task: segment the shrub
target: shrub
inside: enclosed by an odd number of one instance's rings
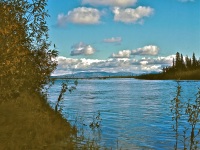
[[[22,0],[0,0],[0,22],[1,26],[0,31],[0,87],[0,99],[3,100],[9,99],[18,96],[23,90],[30,91],[41,91],[44,87],[44,85],[50,82],[50,74],[56,69],[57,63],[52,59],[58,55],[57,51],[49,49],[51,43],[48,40],[48,28],[46,24],[46,18],[49,16],[45,7],[47,5],[46,0],[36,0],[32,1]]]

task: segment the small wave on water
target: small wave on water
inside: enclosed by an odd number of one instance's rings
[[[174,149],[175,139],[175,134],[172,127],[174,123],[172,120],[172,114],[170,109],[171,105],[171,100],[173,100],[176,95],[177,89],[177,82],[173,81],[153,81],[129,79],[108,79],[104,80],[80,80],[77,88],[74,92],[65,94],[64,100],[60,103],[60,107],[62,107],[62,115],[73,124],[78,116],[84,120],[85,128],[89,133],[84,133],[92,139],[92,135],[89,131],[89,125],[97,112],[101,112],[101,126],[100,139],[98,139],[98,143],[103,146],[114,149],[118,148],[127,149],[156,149],[160,150],[167,149]],[[184,81],[179,83],[182,87],[181,99],[184,103],[189,99],[194,99],[200,85],[199,81],[193,82]],[[49,92],[49,103],[53,106],[56,102],[56,97],[60,89],[61,80],[57,80],[51,88]],[[182,145],[179,145],[181,149],[183,148]]]

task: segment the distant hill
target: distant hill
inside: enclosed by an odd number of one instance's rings
[[[118,72],[114,73],[110,72],[79,72],[77,73],[64,75],[58,76],[52,76],[55,78],[88,78],[103,77],[114,77],[119,76],[117,77],[123,76],[121,77],[126,76],[133,76],[137,75],[137,74],[130,72]]]

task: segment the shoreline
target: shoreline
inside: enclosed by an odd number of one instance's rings
[[[132,79],[147,80],[198,80],[196,81],[200,80],[200,76],[199,74],[199,78],[185,77],[162,77],[162,74],[142,74],[144,75],[134,76],[121,76],[105,77],[83,77],[85,78],[79,77],[81,78],[77,77],[68,78],[66,77],[67,78],[60,77],[62,78],[56,77],[51,77],[52,79],[57,80],[99,80],[114,79],[121,79],[125,78],[123,79],[130,78],[128,79],[134,78]]]

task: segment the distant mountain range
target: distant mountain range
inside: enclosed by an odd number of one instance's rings
[[[64,75],[58,76],[54,76],[54,78],[88,78],[103,77],[107,77],[122,76],[132,76],[139,75],[131,72],[118,72],[114,73],[110,72],[79,72],[77,73]]]

